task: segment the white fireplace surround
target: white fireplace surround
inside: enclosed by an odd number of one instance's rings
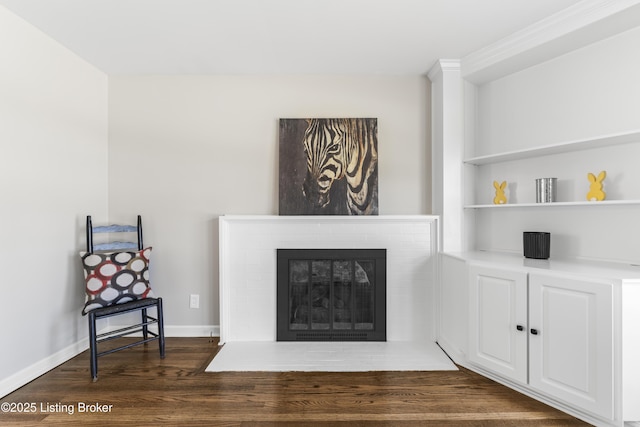
[[[295,249],[367,249],[378,248],[387,249],[387,341],[435,341],[435,260],[438,249],[438,217],[425,215],[348,217],[344,216],[251,216],[229,215],[219,217],[220,331],[220,344],[235,341],[276,341],[276,248]]]

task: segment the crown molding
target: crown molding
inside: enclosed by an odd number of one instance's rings
[[[640,0],[584,0],[519,31],[497,42],[468,55],[461,60],[463,78],[471,82],[479,85],[529,67],[638,26],[640,22]]]
[[[461,60],[457,59],[439,59],[431,68],[427,74],[427,77],[432,81],[445,71],[460,71],[461,67]]]

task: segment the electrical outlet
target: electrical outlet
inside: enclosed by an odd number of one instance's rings
[[[197,294],[191,294],[190,297],[189,307],[193,309],[195,309],[199,308],[199,295]]]

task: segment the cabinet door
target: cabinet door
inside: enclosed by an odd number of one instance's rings
[[[602,281],[563,278],[532,273],[529,278],[529,303],[530,350],[529,369],[531,386],[541,391],[599,415],[609,418],[613,418],[613,309],[612,305],[613,285]]]
[[[469,358],[471,362],[516,381],[527,383],[527,273],[472,266],[469,269],[470,297]]]

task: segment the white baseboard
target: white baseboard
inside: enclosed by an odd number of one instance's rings
[[[164,329],[165,333],[165,337],[220,337],[220,327],[216,325],[165,325]],[[113,331],[123,327],[120,325],[111,325],[101,330],[101,333]],[[142,336],[141,332],[136,334],[132,334],[131,336]]]
[[[0,380],[0,398],[4,397],[49,371],[81,353],[89,348],[89,339],[85,338],[23,369],[7,378]],[[219,337],[220,333],[220,327],[212,325],[197,325],[177,326],[165,325],[165,337]],[[112,326],[102,329],[99,333],[117,329],[118,326]]]
[[[165,326],[165,337],[220,337],[220,327],[216,325],[188,325],[186,326]]]
[[[56,367],[81,353],[89,348],[89,339],[85,338],[23,369],[7,378],[0,380],[0,398],[9,394]]]

